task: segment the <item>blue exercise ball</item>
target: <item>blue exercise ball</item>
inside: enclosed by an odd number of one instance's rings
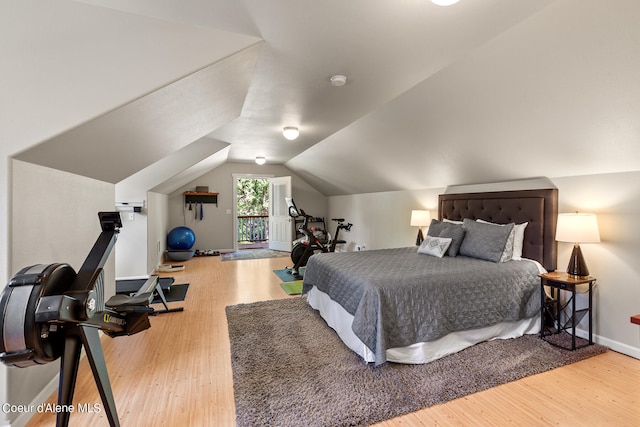
[[[170,250],[188,250],[192,248],[195,243],[196,238],[194,232],[189,228],[184,226],[180,226],[173,229],[168,233],[167,238],[167,244]]]

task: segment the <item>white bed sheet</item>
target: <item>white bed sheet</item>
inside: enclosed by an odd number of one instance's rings
[[[416,343],[406,347],[391,348],[386,351],[386,359],[390,362],[408,364],[419,364],[426,363],[457,352],[478,343],[495,339],[505,339],[518,337],[527,334],[535,334],[540,332],[540,316],[536,316],[515,322],[505,322],[487,327],[471,330],[452,333],[432,342],[426,342]],[[371,363],[375,362],[374,354],[355,334],[351,328],[353,316],[337,303],[332,300],[327,294],[314,287],[307,293],[307,300],[311,307],[317,310],[329,326],[334,329],[343,342],[353,351],[362,357],[364,361]]]

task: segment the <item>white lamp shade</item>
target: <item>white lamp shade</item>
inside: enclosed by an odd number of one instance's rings
[[[431,218],[430,217],[430,212],[427,210],[412,210],[411,215],[410,226],[417,226],[421,227],[430,225]]]
[[[255,162],[259,165],[261,165],[265,164],[266,160],[266,158],[261,156],[259,156],[255,158]]]
[[[561,242],[580,243],[595,243],[600,242],[599,230],[596,215],[589,213],[577,213],[566,213],[558,215],[556,234],[556,240]]]
[[[288,126],[283,129],[283,135],[286,139],[291,140],[295,140],[299,135],[299,129],[296,127],[292,127]]]

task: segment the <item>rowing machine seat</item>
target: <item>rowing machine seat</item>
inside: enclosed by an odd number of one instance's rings
[[[120,294],[112,296],[106,303],[106,306],[114,310],[119,311],[129,311],[125,309],[128,307],[134,307],[147,306],[153,297],[153,292],[148,292],[144,293],[131,296]]]

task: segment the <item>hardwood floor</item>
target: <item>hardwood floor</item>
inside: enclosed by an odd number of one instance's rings
[[[271,270],[283,268],[291,262],[286,258],[221,262],[219,257],[201,257],[186,262],[184,271],[171,273],[177,283],[190,283],[187,300],[171,306],[184,306],[185,311],[151,317],[152,328],[131,337],[103,338],[102,342],[120,420],[122,426],[235,426],[233,387],[227,326],[224,307],[228,305],[288,297],[279,286],[280,280]],[[640,361],[611,351],[602,355],[571,365],[504,385],[379,424],[383,426],[436,426],[499,425],[640,426]],[[75,395],[75,404],[102,404],[87,362],[82,360]],[[70,417],[70,426],[108,426],[106,415],[75,412]],[[55,426],[55,414],[35,414],[28,426]],[[48,402],[55,403],[55,393]]]

